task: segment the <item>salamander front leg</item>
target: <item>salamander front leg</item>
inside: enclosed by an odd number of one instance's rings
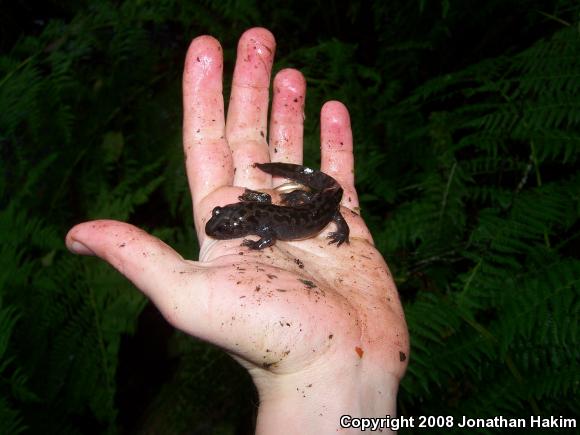
[[[265,203],[272,204],[271,196],[269,194],[248,189],[245,189],[244,193],[238,197],[240,201],[247,202],[254,202]]]
[[[263,249],[273,245],[276,241],[276,233],[267,225],[262,226],[264,227],[259,228],[256,232],[252,233],[260,237],[260,240],[252,240],[246,239],[242,242],[242,246],[246,246],[251,249]]]
[[[276,239],[272,233],[268,231],[268,232],[264,231],[257,235],[261,238],[259,240],[255,241],[247,239],[244,239],[241,245],[249,248],[255,250],[260,250],[268,247],[274,245]]]

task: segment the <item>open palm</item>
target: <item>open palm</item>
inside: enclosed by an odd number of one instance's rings
[[[329,101],[321,111],[321,170],[335,178],[343,188],[342,213],[350,228],[350,243],[338,247],[328,244],[327,236],[333,224],[316,237],[301,241],[278,242],[271,247],[257,252],[241,246],[241,239],[219,241],[206,236],[204,228],[214,206],[235,203],[245,188],[277,194],[272,189],[283,182],[253,167],[253,163],[271,161],[301,163],[305,81],[298,71],[289,69],[279,72],[274,80],[272,108],[267,135],[269,85],[275,45],[273,36],[266,29],[254,28],[241,36],[226,123],[222,91],[222,52],[218,41],[208,36],[197,37],[189,48],[184,71],[184,146],[188,178],[193,199],[196,229],[200,245],[200,261],[187,261],[163,242],[126,223],[102,220],[76,225],[67,236],[67,244],[73,252],[99,255],[126,276],[153,301],[169,322],[179,329],[224,348],[246,367],[253,376],[263,401],[272,390],[295,384],[297,391],[311,389],[307,376],[322,382],[336,382],[336,377],[354,368],[362,372],[379,369],[380,375],[400,380],[407,365],[408,337],[402,310],[393,280],[383,259],[373,245],[369,231],[358,213],[358,198],[354,187],[352,137],[348,112],[342,104]]]

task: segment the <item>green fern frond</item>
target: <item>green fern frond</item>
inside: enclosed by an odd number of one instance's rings
[[[130,166],[125,179],[110,192],[105,190],[101,190],[98,196],[90,208],[91,210],[90,216],[94,218],[102,217],[115,218],[119,220],[127,220],[130,215],[136,206],[144,203],[152,192],[159,187],[163,180],[163,176],[159,176],[149,179],[161,165],[159,161],[143,168],[137,169]]]
[[[0,396],[0,433],[8,435],[16,435],[24,432],[28,428],[23,424],[23,420],[19,413],[11,408],[4,397]]]

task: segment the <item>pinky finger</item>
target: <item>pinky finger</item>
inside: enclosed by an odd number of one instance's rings
[[[329,101],[322,107],[321,114],[321,167],[322,171],[330,175],[340,183],[344,191],[342,205],[358,213],[359,209],[359,203],[354,184],[354,167],[353,140],[349,114],[347,108],[341,103],[337,101]]]

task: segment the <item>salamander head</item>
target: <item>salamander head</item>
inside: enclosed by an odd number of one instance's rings
[[[236,238],[251,234],[254,227],[247,221],[247,209],[236,204],[232,204],[222,207],[215,207],[212,212],[212,216],[206,224],[205,230],[206,234],[216,239],[223,240]]]

